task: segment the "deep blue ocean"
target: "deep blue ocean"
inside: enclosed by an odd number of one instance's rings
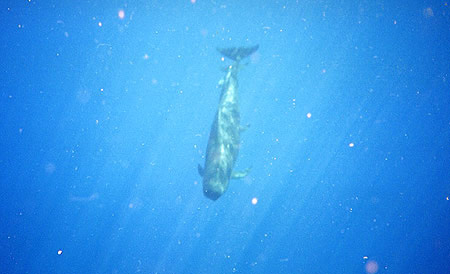
[[[0,3],[0,273],[80,273],[213,273],[335,273],[450,274],[450,1],[258,1],[254,0],[102,1],[7,0]],[[247,47],[259,44],[259,50],[243,61],[238,75],[241,123],[250,127],[242,133],[236,171],[251,167],[248,177],[231,181],[227,192],[214,202],[204,196],[197,164],[204,165],[207,142],[221,92],[218,82],[225,76],[224,69],[233,62],[216,51],[217,47]]]

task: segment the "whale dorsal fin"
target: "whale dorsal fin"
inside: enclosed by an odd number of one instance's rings
[[[259,45],[254,45],[256,46],[248,47],[239,47],[221,48],[217,48],[217,49],[222,55],[235,61],[239,61],[247,57],[253,53],[256,52],[259,47]]]

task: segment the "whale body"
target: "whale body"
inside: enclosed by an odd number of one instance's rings
[[[238,81],[237,77],[239,70],[239,62],[253,53],[258,49],[258,45],[251,47],[227,48],[218,48],[217,50],[226,57],[235,62],[226,69],[226,74],[221,82],[221,93],[219,103],[211,129],[207,147],[204,167],[198,166],[199,173],[203,178],[203,192],[205,196],[212,200],[216,200],[225,193],[228,188],[230,179],[244,178],[249,172],[249,168],[243,171],[233,171],[234,166],[238,156],[240,144],[240,133],[243,129],[240,124],[240,114],[238,90]]]

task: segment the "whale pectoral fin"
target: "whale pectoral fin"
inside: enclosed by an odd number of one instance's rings
[[[239,129],[240,129],[240,132],[243,132],[247,130],[250,126],[250,124],[248,124],[244,126],[241,125]]]
[[[240,179],[246,177],[249,173],[251,169],[252,168],[248,168],[242,171],[233,171],[231,175],[231,179]]]
[[[201,177],[205,176],[204,175],[204,171],[203,167],[199,164],[198,165],[198,171]]]

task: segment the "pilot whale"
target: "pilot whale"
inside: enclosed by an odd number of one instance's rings
[[[221,87],[221,93],[218,107],[211,129],[206,151],[206,155],[204,167],[199,164],[198,167],[199,174],[203,177],[203,192],[206,197],[212,200],[216,200],[225,193],[228,188],[230,179],[236,179],[245,177],[250,172],[249,168],[243,171],[233,171],[234,166],[238,156],[240,144],[240,132],[244,129],[240,124],[240,113],[238,91],[238,81],[237,77],[240,67],[240,61],[249,56],[257,50],[259,46],[257,45],[252,47],[222,48],[216,49],[223,55],[235,62],[226,69],[226,75],[219,83]]]

